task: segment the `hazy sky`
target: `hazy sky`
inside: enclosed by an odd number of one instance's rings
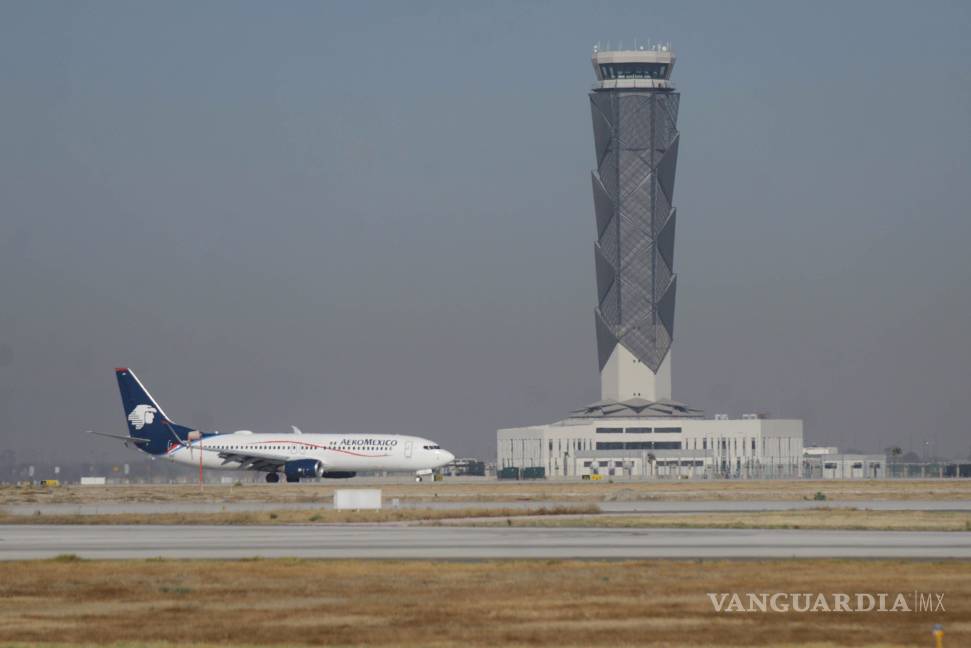
[[[936,444],[939,452],[966,457],[971,449],[971,4],[964,2],[167,2],[0,2],[0,445],[21,457],[134,458],[134,452],[82,430],[125,431],[113,367],[132,366],[174,420],[202,428],[417,433],[461,454],[493,458],[498,427],[550,422],[600,397],[594,327],[594,219],[589,178],[594,158],[588,99],[592,45],[670,40],[679,56],[673,77],[681,93],[676,269],[679,279],[673,367],[675,398],[713,414],[758,411],[805,419],[806,441],[869,449]]]

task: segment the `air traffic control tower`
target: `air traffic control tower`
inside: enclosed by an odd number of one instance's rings
[[[701,410],[672,399],[671,348],[674,334],[676,283],[674,271],[675,223],[674,191],[679,142],[677,123],[680,96],[670,81],[676,58],[668,45],[617,51],[594,50],[592,59],[596,80],[589,94],[594,136],[595,166],[592,176],[596,239],[594,249],[597,295],[595,323],[602,398],[552,423],[497,429],[497,465],[500,478],[617,478],[638,479],[712,477],[791,477],[801,474],[804,423],[797,419],[774,419],[765,414],[748,413],[736,418],[721,413],[710,418]]]
[[[596,162],[592,180],[597,239],[594,248],[597,293],[596,328],[602,399],[614,402],[638,397],[653,402],[671,399],[671,348],[674,332],[676,277],[674,273],[674,252],[676,213],[673,200],[679,140],[677,121],[680,96],[670,81],[676,58],[668,45],[624,51],[594,51],[592,61],[597,81],[589,95],[592,116]]]

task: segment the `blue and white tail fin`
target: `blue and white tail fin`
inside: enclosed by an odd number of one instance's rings
[[[171,422],[160,406],[142,384],[134,373],[129,368],[116,368],[116,375],[125,413],[129,436],[136,441],[139,449],[154,455],[164,454],[174,445],[178,445],[186,440],[191,429]]]

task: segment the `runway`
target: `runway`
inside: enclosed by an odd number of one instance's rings
[[[611,529],[401,526],[403,525],[338,525],[216,526],[12,525],[0,526],[0,560],[40,559],[71,553],[87,559],[203,558],[232,559],[255,557],[426,559],[471,560],[488,559],[571,559],[726,558],[821,558],[828,557],[938,559],[945,558],[971,558],[971,534],[956,532],[680,529]]]

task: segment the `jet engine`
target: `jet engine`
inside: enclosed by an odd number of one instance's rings
[[[314,477],[320,478],[324,473],[324,467],[321,462],[313,459],[302,459],[288,462],[284,464],[283,471],[288,481],[297,481],[303,477],[311,478]]]

